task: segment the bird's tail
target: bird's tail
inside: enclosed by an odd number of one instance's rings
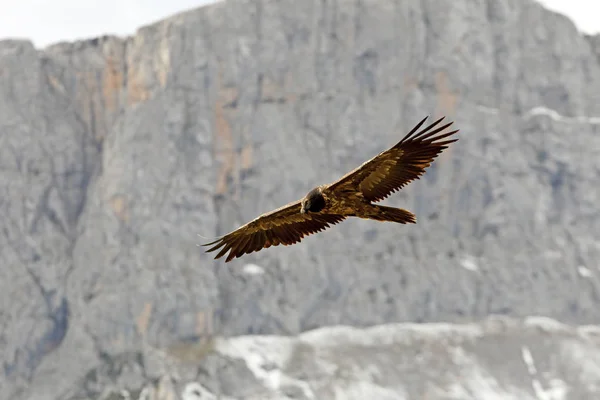
[[[386,206],[376,205],[371,205],[372,209],[373,210],[368,213],[367,218],[379,221],[386,221],[400,223],[404,224],[411,223],[416,223],[416,216],[412,213],[404,209],[390,207]]]

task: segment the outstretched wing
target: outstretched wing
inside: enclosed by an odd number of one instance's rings
[[[246,253],[251,253],[272,246],[276,246],[280,244],[289,245],[300,242],[303,237],[323,230],[331,225],[339,223],[345,219],[343,215],[311,213],[300,213],[301,200],[299,200],[272,211],[261,215],[252,221],[210,243],[204,244],[203,246],[215,245],[206,252],[211,252],[223,247],[214,259],[218,259],[230,251],[226,259],[227,262]]]
[[[451,122],[434,129],[445,117],[439,119],[417,133],[416,132],[427,119],[427,116],[417,124],[399,143],[366,162],[330,185],[328,189],[333,191],[350,189],[362,192],[364,198],[370,201],[380,201],[412,181],[418,179],[432,163],[435,157],[451,143],[459,139],[439,141],[459,131],[442,132],[453,123]]]

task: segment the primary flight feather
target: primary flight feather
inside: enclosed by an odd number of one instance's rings
[[[425,173],[425,169],[430,166],[436,156],[458,139],[445,139],[459,131],[445,131],[453,122],[437,127],[445,117],[440,118],[417,133],[428,117],[421,120],[399,143],[371,159],[333,183],[318,186],[310,191],[305,197],[262,215],[233,231],[204,246],[215,245],[206,251],[210,252],[220,249],[214,259],[222,257],[229,251],[226,262],[242,255],[280,244],[289,245],[300,242],[305,236],[319,232],[350,217],[401,223],[416,223],[415,215],[407,210],[372,204],[380,201]]]

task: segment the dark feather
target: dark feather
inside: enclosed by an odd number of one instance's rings
[[[368,202],[378,202],[421,176],[441,151],[458,139],[443,140],[459,131],[443,132],[453,123],[449,123],[435,128],[444,118],[442,117],[423,129],[418,131],[428,118],[423,119],[396,145],[371,159],[330,185],[326,185],[313,189],[306,197],[264,214],[235,230],[205,245],[212,246],[207,252],[218,251],[215,260],[226,255],[226,262],[243,255],[281,244],[288,245],[300,242],[305,236],[320,232],[350,216],[360,216],[357,210],[345,206],[339,209],[339,214],[331,213],[335,208],[327,206],[322,193],[326,193],[331,204],[352,204],[349,199],[361,199],[355,194],[362,194],[362,198]],[[371,211],[367,211],[367,218],[383,221],[392,221],[402,223],[415,223],[415,216],[407,210],[372,205]],[[307,200],[305,213],[300,213],[303,200]]]
[[[298,243],[306,236],[316,233],[344,220],[345,216],[330,214],[308,213],[300,214],[300,201],[296,201],[271,212],[263,214],[256,219],[204,246],[215,245],[206,251],[211,252],[222,248],[214,259],[222,258],[229,251],[226,261],[227,263],[234,258],[266,248],[280,244],[287,245]]]
[[[451,122],[434,129],[445,117],[442,117],[420,131],[416,132],[428,118],[422,120],[396,145],[374,157],[329,186],[328,190],[339,191],[352,189],[362,192],[365,199],[375,202],[380,201],[412,181],[419,178],[431,164],[438,154],[458,139],[439,141],[458,132],[458,130],[447,132],[434,136],[450,126]]]

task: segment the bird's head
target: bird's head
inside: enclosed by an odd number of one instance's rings
[[[301,214],[304,214],[310,210],[311,205],[309,200],[305,199],[304,199],[301,204],[301,211],[300,209]]]
[[[303,214],[310,212],[318,212],[322,210],[325,206],[325,200],[319,188],[315,188],[309,192],[301,202],[301,208],[300,212]]]

